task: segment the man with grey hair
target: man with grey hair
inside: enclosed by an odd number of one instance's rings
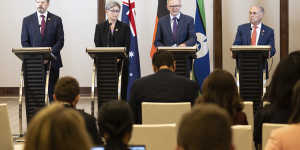
[[[183,115],[180,123],[178,128],[177,141],[177,150],[233,150],[234,148],[232,141],[231,120],[226,110],[225,110],[214,104],[198,104],[193,107],[191,111]]]
[[[243,24],[239,26],[237,32],[235,40],[233,44],[234,45],[269,45],[271,46],[270,57],[274,56],[276,52],[274,44],[274,33],[273,29],[263,24],[262,21],[264,14],[264,8],[261,6],[252,6],[249,11],[249,23]]]
[[[271,28],[262,23],[262,21],[264,14],[264,8],[261,6],[252,6],[249,11],[249,23],[243,24],[238,26],[238,28],[236,36],[233,45],[269,45],[271,46],[271,50],[269,54],[269,58],[270,57],[274,56],[276,52],[275,45],[274,34],[274,30]],[[264,67],[266,74],[266,78],[267,80],[269,75],[268,72],[268,64],[269,63],[265,62],[265,67]]]
[[[53,93],[56,81],[58,81],[60,68],[62,67],[62,61],[61,57],[60,52],[64,45],[64,33],[62,21],[60,17],[55,15],[51,13],[47,10],[49,6],[49,0],[35,0],[37,11],[23,19],[21,38],[21,43],[23,47],[51,47],[51,53],[57,58],[52,60],[51,59],[51,65],[48,92],[50,103],[53,99]],[[49,68],[46,66],[50,65],[50,62],[45,61],[46,68]]]
[[[157,27],[156,37],[154,43],[155,47],[164,46],[178,46],[180,47],[191,46],[195,45],[196,41],[196,38],[194,26],[194,19],[190,16],[183,14],[180,10],[182,6],[181,0],[168,0],[167,3],[167,8],[171,14],[161,17],[158,22]]]

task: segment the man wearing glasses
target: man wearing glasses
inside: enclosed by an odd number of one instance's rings
[[[181,6],[181,0],[168,0],[167,3],[167,9],[169,10],[170,14],[160,18],[157,26],[157,30],[156,37],[154,43],[155,47],[164,46],[175,46],[182,47],[191,46],[195,45],[196,41],[196,38],[194,26],[194,19],[190,16],[184,14],[180,12]]]

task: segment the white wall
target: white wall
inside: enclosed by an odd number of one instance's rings
[[[51,0],[50,3],[49,11],[62,17],[65,34],[65,45],[61,53],[64,66],[61,70],[61,75],[71,75],[76,77],[82,86],[90,86],[91,80],[91,67],[92,61],[85,52],[85,48],[94,46],[93,41],[95,26],[97,19],[97,0],[71,0]],[[0,35],[0,66],[1,70],[0,77],[0,87],[16,87],[19,85],[19,81],[21,62],[18,58],[11,53],[11,48],[21,47],[20,40],[21,27],[23,17],[35,12],[35,7],[34,0],[0,0],[0,18],[1,22]],[[157,0],[136,0],[136,5],[137,21],[136,19],[140,59],[142,76],[147,75],[152,73],[152,70],[150,56],[150,51],[153,35],[154,26],[157,9]],[[212,57],[212,49],[213,15],[213,0],[205,0],[208,38],[209,42],[210,54]],[[195,0],[182,0],[183,5],[182,12],[189,15],[194,16],[196,3]]]

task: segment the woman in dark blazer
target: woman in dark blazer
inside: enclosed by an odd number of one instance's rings
[[[128,25],[118,20],[118,19],[120,12],[121,7],[119,3],[115,1],[110,1],[106,4],[105,8],[107,17],[107,20],[101,23],[96,25],[94,40],[96,48],[97,47],[126,47],[126,52],[128,57],[128,55],[130,44],[130,29]],[[121,96],[123,100],[126,100],[127,94],[128,70],[128,60],[126,59],[125,58],[123,68],[122,79]],[[119,62],[119,58],[117,61]],[[118,66],[121,66],[121,62],[120,65]]]

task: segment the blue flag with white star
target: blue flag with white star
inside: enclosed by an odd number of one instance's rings
[[[201,87],[204,80],[209,74],[210,72],[210,65],[209,52],[207,39],[206,34],[206,22],[204,4],[204,0],[196,0],[196,5],[195,24],[195,30],[197,38],[197,53],[196,51],[197,58],[194,62],[194,76],[198,83],[200,87]]]
[[[138,49],[137,36],[135,20],[135,0],[122,0],[122,22],[127,23],[130,27],[131,32],[130,39],[129,59],[128,74],[128,79],[127,96],[127,100],[129,100],[131,87],[135,80],[139,79],[141,75],[140,74],[140,68],[139,53]]]

